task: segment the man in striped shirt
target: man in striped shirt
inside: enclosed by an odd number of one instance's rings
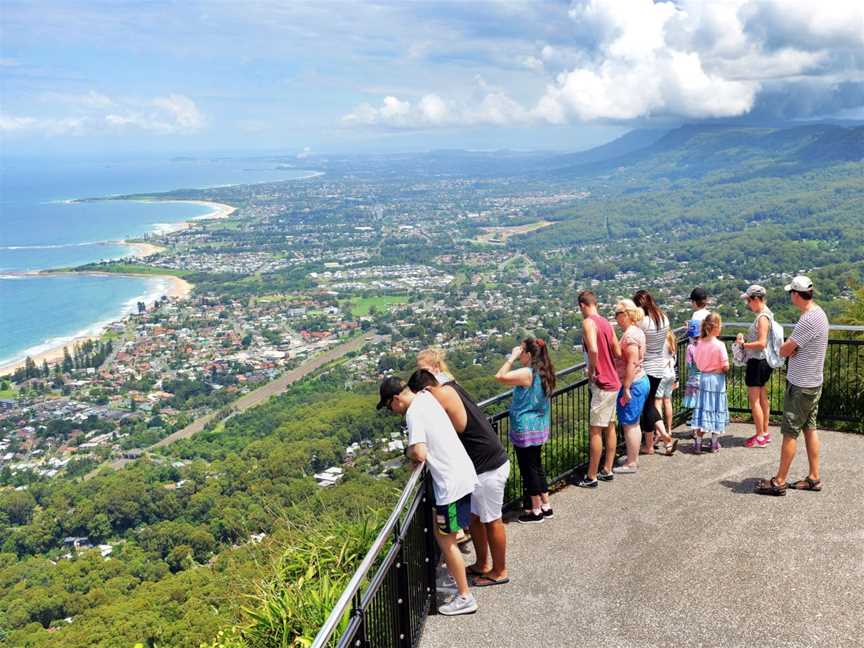
[[[787,477],[796,452],[798,436],[803,429],[809,465],[809,473],[806,477],[789,485],[792,489],[818,491],[823,488],[819,473],[819,461],[820,443],[816,428],[816,421],[823,380],[823,367],[828,345],[829,323],[824,310],[813,301],[813,284],[807,276],[797,276],[785,287],[793,304],[802,313],[790,336],[780,348],[780,355],[788,358],[787,385],[784,400],[784,413],[781,427],[782,439],[780,463],[777,473],[771,480],[760,480],[755,492],[772,495],[785,495],[787,487]]]

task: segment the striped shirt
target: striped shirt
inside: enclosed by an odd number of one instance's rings
[[[663,315],[659,328],[650,316],[646,316],[640,323],[640,327],[645,334],[646,343],[645,356],[643,364],[644,371],[649,375],[656,378],[664,377],[668,360],[664,355],[664,349],[669,326],[669,319]]]
[[[795,341],[798,347],[795,353],[789,357],[787,372],[787,380],[793,385],[803,388],[813,388],[821,386],[823,382],[823,367],[828,345],[829,329],[829,323],[826,314],[820,306],[814,304],[810,309],[803,313],[794,328],[789,338]]]

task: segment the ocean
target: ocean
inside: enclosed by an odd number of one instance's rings
[[[96,333],[99,328],[131,311],[139,299],[148,301],[165,292],[166,281],[157,277],[87,276],[33,276],[34,271],[72,266],[129,255],[130,249],[118,241],[168,229],[173,225],[211,212],[208,206],[178,203],[142,203],[126,201],[68,202],[77,199],[284,180],[307,176],[306,170],[278,169],[276,162],[259,159],[226,158],[200,159],[130,158],[125,160],[5,158],[0,163],[0,366],[39,353],[80,336]]]

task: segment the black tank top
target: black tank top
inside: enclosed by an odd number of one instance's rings
[[[497,469],[508,461],[508,456],[487,417],[471,398],[461,385],[453,381],[445,384],[454,389],[459,396],[466,411],[467,417],[466,429],[458,435],[478,474]]]

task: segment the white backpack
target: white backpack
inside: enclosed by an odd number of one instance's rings
[[[780,368],[784,366],[785,360],[780,354],[780,348],[784,342],[784,334],[783,327],[775,321],[772,315],[765,315],[768,317],[770,326],[769,333],[764,351],[766,360],[769,366],[775,369]]]

